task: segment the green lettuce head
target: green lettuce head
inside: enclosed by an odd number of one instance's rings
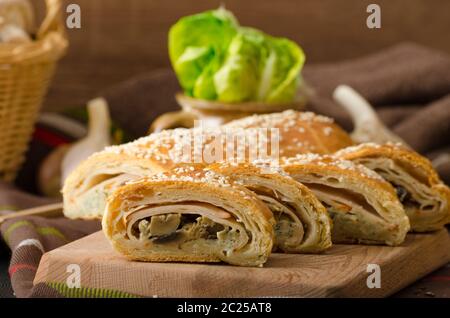
[[[271,37],[260,31],[251,28],[241,27],[232,13],[222,8],[217,10],[202,13],[182,18],[171,29],[169,35],[169,52],[171,61],[181,85],[186,95],[201,99],[214,100],[232,103],[251,101],[262,101],[272,103],[284,103],[294,101],[299,84],[300,73],[305,61],[304,53],[298,45],[288,39]]]

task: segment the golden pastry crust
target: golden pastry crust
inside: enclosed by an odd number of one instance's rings
[[[170,170],[178,164],[186,163],[219,162],[228,159],[238,158],[235,147],[231,153],[226,146],[229,141],[233,146],[236,139],[242,140],[248,138],[244,145],[245,151],[239,161],[246,161],[246,156],[251,157],[249,151],[250,139],[255,135],[243,129],[233,129],[229,131],[218,129],[179,129],[166,131],[141,138],[133,142],[123,145],[110,147],[92,156],[86,160],[70,174],[64,185],[63,191],[65,215],[70,218],[81,218],[88,219],[101,217],[106,203],[107,195],[126,179],[125,174],[133,178],[150,176],[158,172]],[[204,158],[209,146],[211,148],[221,144],[223,155],[217,158]],[[196,142],[199,137],[201,142]]]
[[[103,220],[103,231],[116,250],[133,260],[150,261],[205,262],[216,262],[223,261],[231,264],[243,266],[260,266],[265,263],[272,249],[274,236],[273,227],[275,221],[271,212],[258,198],[254,193],[241,186],[230,183],[222,176],[206,171],[199,167],[192,167],[193,169],[180,168],[174,173],[168,172],[135,181],[119,188],[110,196]],[[179,243],[175,248],[159,243],[155,243],[147,239],[130,239],[126,228],[134,224],[127,224],[127,220],[140,211],[140,207],[150,207],[167,206],[188,205],[193,203],[210,205],[221,209],[232,216],[225,220],[243,228],[245,232],[250,233],[243,245],[238,248],[218,247],[214,245],[219,240],[206,242],[201,239]],[[237,242],[241,243],[240,238],[245,234],[240,234]],[[177,214],[177,209],[172,212]],[[231,247],[234,241],[230,241]],[[221,252],[224,248],[227,252]]]
[[[294,157],[298,154],[314,153],[321,154],[331,154],[343,148],[351,146],[354,144],[349,135],[330,118],[309,112],[299,112],[292,110],[283,112],[265,115],[256,115],[231,122],[223,127],[228,128],[278,128],[280,136],[280,155],[283,157]]]
[[[75,171],[70,174],[63,187],[64,212],[67,217],[89,219],[102,217],[107,197],[115,188],[127,179],[124,175],[128,175],[133,178],[153,175],[155,173],[169,170],[179,163],[208,162],[220,162],[231,157],[236,158],[236,152],[230,153],[225,145],[230,134],[239,140],[254,137],[254,133],[244,128],[279,128],[280,137],[279,150],[279,156],[290,156],[310,151],[322,153],[332,152],[340,148],[351,145],[351,141],[347,134],[328,118],[310,113],[303,113],[292,111],[288,111],[283,113],[253,117],[235,122],[218,129],[177,129],[165,131],[145,137],[124,145],[110,147],[92,156],[81,164]],[[217,143],[217,138],[223,138],[219,141],[223,148],[223,158],[205,158],[203,155],[206,148]],[[248,139],[245,145],[245,154],[241,161],[251,160],[250,146],[254,146]],[[271,152],[272,146],[271,132],[268,130],[267,151]],[[197,158],[194,152],[199,150],[202,155]],[[195,139],[201,137],[201,142],[197,144]]]
[[[426,201],[430,207],[427,211],[420,207],[405,203],[405,209],[411,221],[411,227],[413,231],[423,232],[441,229],[446,224],[450,223],[450,212],[449,208],[450,196],[450,189],[441,180],[428,159],[413,151],[406,148],[399,144],[388,144],[380,145],[372,143],[367,143],[356,146],[347,148],[337,152],[334,156],[361,164],[377,172],[381,175],[388,181],[395,186],[405,188],[416,202],[419,206],[421,200]]]
[[[347,160],[353,160],[363,158],[377,157],[382,156],[391,158],[402,163],[405,168],[410,169],[412,173],[420,177],[420,179],[428,181],[429,186],[442,183],[438,175],[434,169],[431,162],[426,158],[415,152],[406,148],[400,144],[387,144],[381,145],[373,143],[365,143],[355,146],[346,148],[336,152],[335,157]]]
[[[129,175],[128,181],[138,177],[150,176],[156,173],[168,170],[175,165],[170,152],[175,147],[174,145],[191,136],[191,131],[186,129],[176,129],[178,130],[167,131],[141,138],[133,142],[118,146],[113,146],[93,155],[81,163],[68,177],[65,182],[62,190],[64,202],[64,213],[67,218],[97,219],[102,217],[107,197],[117,186],[124,182],[127,178],[117,184],[112,180],[107,180],[122,175]]]
[[[220,162],[231,157],[236,158],[236,152],[230,153],[226,146],[227,136],[231,135],[238,140],[247,140],[244,145],[245,153],[241,161],[251,160],[250,147],[255,145],[246,139],[254,137],[254,132],[246,128],[279,128],[280,137],[279,156],[290,156],[309,151],[328,153],[349,145],[351,141],[347,134],[328,118],[310,113],[303,113],[292,111],[288,111],[283,113],[253,117],[230,124],[218,129],[177,129],[165,131],[145,137],[124,145],[110,147],[99,153],[92,156],[83,163],[68,177],[63,188],[64,206],[64,214],[70,218],[100,218],[103,213],[107,197],[117,186],[127,180],[123,175],[129,175],[133,178],[153,175],[155,173],[169,170],[179,163],[208,162]],[[221,138],[220,142],[223,148],[223,156],[219,158],[207,158],[203,156],[205,150],[212,145],[216,145],[217,138]],[[266,151],[272,148],[270,131]],[[197,158],[194,152],[199,150],[202,155]],[[202,140],[197,145],[195,141],[199,136]]]
[[[248,163],[235,164],[231,163],[215,163],[204,168],[219,173],[244,186],[256,193],[271,209],[277,220],[275,235],[276,239],[275,245],[284,252],[291,253],[316,253],[321,252],[331,247],[331,233],[332,223],[325,208],[309,189],[289,176],[280,167],[258,166]],[[292,211],[294,215],[290,215],[289,228],[282,228],[283,222],[287,222],[288,216]],[[297,225],[301,230],[295,231]],[[266,203],[264,198],[269,199]]]
[[[361,165],[356,165],[351,162],[327,156],[309,154],[290,158],[285,158],[282,163],[283,169],[295,179],[310,188],[324,204],[330,213],[334,223],[333,230],[333,242],[354,242],[370,244],[379,244],[398,245],[402,243],[409,229],[409,221],[396,195],[394,188],[377,174]]]
[[[148,176],[164,170],[157,161],[141,158],[137,158],[125,153],[119,154],[104,152],[95,154],[85,161],[80,164],[69,176],[65,182],[62,190],[64,201],[64,215],[69,218],[98,219],[102,217],[104,208],[106,201],[93,206],[92,201],[96,198],[89,197],[83,198],[83,194],[87,191],[103,178],[112,177],[122,174],[129,174],[135,176]]]

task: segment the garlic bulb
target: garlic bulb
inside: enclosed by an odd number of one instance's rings
[[[63,184],[65,180],[72,170],[77,167],[79,163],[88,158],[92,154],[102,150],[111,144],[110,132],[111,126],[111,121],[108,108],[108,105],[105,99],[101,98],[97,98],[89,102],[88,104],[89,124],[87,136],[74,144],[68,151],[63,160],[61,165],[62,173],[61,184]]]
[[[0,43],[20,43],[29,42],[32,40],[31,39],[27,33],[22,29],[14,25],[5,25],[2,27],[0,27]]]
[[[33,33],[34,19],[33,8],[28,0],[0,0],[0,43],[18,43],[31,41],[30,33]]]
[[[382,144],[389,142],[397,143],[401,143],[406,146],[409,147],[404,140],[387,128],[381,121],[372,106],[359,94],[351,87],[344,85],[339,85],[334,92],[333,97],[337,103],[338,103],[346,109],[352,118],[354,125],[354,131],[350,134],[353,140],[358,143],[372,142]]]

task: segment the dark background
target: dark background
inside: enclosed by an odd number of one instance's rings
[[[68,54],[61,63],[45,104],[46,110],[59,110],[66,107],[82,105],[99,91],[140,73],[169,66],[167,51],[167,33],[170,27],[179,17],[209,9],[217,8],[221,3],[234,12],[242,24],[259,28],[273,35],[289,37],[302,45],[306,52],[308,63],[334,61],[363,55],[402,41],[413,41],[449,52],[450,48],[449,34],[450,28],[450,1],[445,0],[268,0],[68,0],[63,0],[64,4],[77,3],[82,7],[82,29],[69,30],[70,49]],[[367,13],[366,8],[369,3],[376,3],[381,6],[382,28],[369,30],[366,26]],[[42,14],[44,0],[33,0]]]

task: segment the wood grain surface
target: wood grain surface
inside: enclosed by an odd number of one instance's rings
[[[432,234],[418,234],[410,235],[401,247],[343,245],[337,245],[323,255],[303,255],[273,254],[263,268],[245,268],[219,264],[142,263],[129,261],[113,250],[101,231],[92,235],[45,254],[41,261],[34,283],[51,282],[66,282],[69,275],[66,268],[70,264],[78,264],[81,269],[81,285],[85,287],[113,289],[142,296],[175,297],[365,297],[385,297],[390,295],[450,261],[450,238],[446,229]],[[378,264],[381,269],[381,289],[369,289],[366,283],[368,275],[367,264]]]

